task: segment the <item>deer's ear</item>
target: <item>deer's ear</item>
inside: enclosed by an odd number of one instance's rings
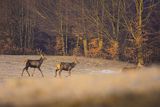
[[[37,53],[37,54],[41,55],[42,54],[42,50],[39,48],[40,49],[36,49]]]
[[[39,55],[43,58],[44,58],[44,55],[42,54]]]
[[[78,58],[74,55],[73,54],[73,59],[76,60]]]
[[[79,62],[76,56],[74,54],[73,58],[75,63],[79,63]]]

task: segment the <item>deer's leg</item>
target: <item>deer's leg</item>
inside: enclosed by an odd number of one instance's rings
[[[71,76],[71,70],[69,70],[69,76]]]
[[[68,76],[65,77],[71,76],[71,70],[68,71]]]
[[[61,74],[62,70],[59,70],[59,77],[61,77]]]
[[[38,68],[41,73],[42,77],[44,77],[44,76],[41,69],[39,68]]]
[[[55,72],[55,78],[57,75],[58,69],[56,69]]]
[[[35,67],[34,70],[32,74],[32,76],[33,76],[35,72]]]
[[[23,74],[26,69],[26,66],[22,71],[21,76],[23,76]]]
[[[29,77],[30,75],[28,71],[28,68],[26,68],[26,71],[28,74]]]

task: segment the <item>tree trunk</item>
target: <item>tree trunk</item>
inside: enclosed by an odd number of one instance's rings
[[[137,18],[138,24],[137,28],[138,26],[137,31],[138,29],[136,37],[137,35],[138,37],[143,35],[141,35],[142,33],[142,19],[143,5],[143,0],[136,0],[136,4]],[[137,48],[138,46],[137,50],[138,48],[137,52],[138,50],[137,57],[137,61],[138,65],[142,65],[143,63],[143,57],[142,46],[143,44],[142,43],[138,43],[138,44]]]
[[[82,0],[82,18],[83,32],[83,41],[84,55],[87,56],[88,54],[88,47],[86,46],[88,46],[87,42],[87,38],[85,25],[85,21],[84,16],[85,18],[85,14],[84,11],[85,13],[84,8],[84,0]]]
[[[60,33],[62,37],[62,55],[65,55],[65,43],[64,41],[65,37],[64,39],[63,28],[63,18],[62,7],[61,3],[62,5],[62,1],[61,0],[59,1],[60,3],[59,11],[60,13]]]
[[[86,55],[87,57],[88,53],[87,40],[86,36],[84,36],[83,41],[84,53],[85,57]]]
[[[99,41],[98,46],[100,51],[103,47],[103,38],[102,33],[103,27],[102,27],[104,23],[104,0],[102,0],[102,7],[101,12],[102,14],[101,19],[102,23],[101,26],[99,26],[97,25],[99,30],[98,31],[98,40]],[[97,15],[97,22],[98,20],[98,14]],[[98,6],[98,0],[97,2],[97,8]],[[97,12],[98,13],[98,9]]]

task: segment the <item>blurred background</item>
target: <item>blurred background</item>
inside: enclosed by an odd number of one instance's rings
[[[111,59],[117,59],[131,62],[136,63],[140,62],[146,64],[160,61],[160,15],[160,5],[159,0],[92,0],[13,0],[0,0],[0,54],[36,54],[36,49],[40,49],[47,54],[52,55],[76,55],[94,57],[99,57]]]

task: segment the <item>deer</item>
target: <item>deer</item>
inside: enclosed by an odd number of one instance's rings
[[[122,72],[128,72],[129,71],[130,72],[141,71],[142,65],[138,65],[140,64],[137,65],[133,67],[124,67],[122,68]]]
[[[28,74],[29,77],[30,75],[28,71],[29,66],[30,68],[34,68],[34,72],[32,74],[33,77],[36,67],[41,73],[42,77],[44,77],[43,73],[42,72],[41,68],[40,68],[44,60],[48,60],[47,59],[44,55],[44,53],[43,55],[41,50],[39,53],[41,57],[40,58],[40,59],[35,60],[27,59],[25,67],[23,68],[21,76],[23,76],[24,71],[26,71]]]
[[[80,63],[79,62],[76,57],[74,57],[74,61],[72,62],[61,62],[61,63],[56,65],[55,76],[56,78],[57,76],[57,71],[59,73],[59,77],[61,77],[61,73],[64,69],[64,71],[68,71],[68,76],[65,77],[71,76],[71,70],[78,64],[76,63]]]

